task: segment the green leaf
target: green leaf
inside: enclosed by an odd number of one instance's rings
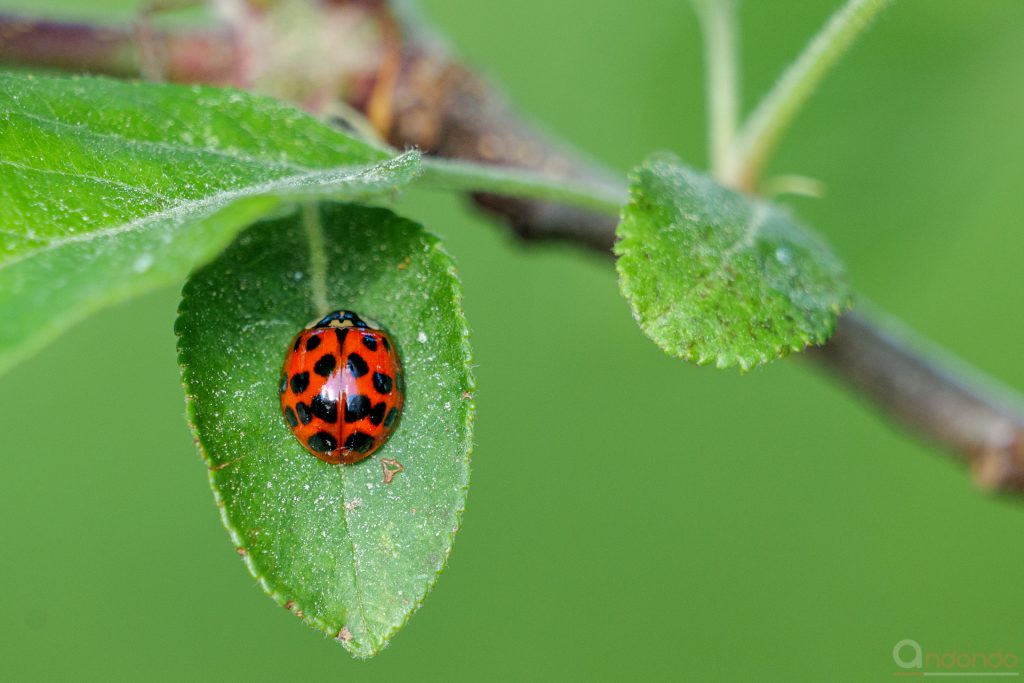
[[[245,226],[290,202],[316,197],[351,199],[370,197],[409,182],[420,170],[416,153],[390,159],[387,154],[280,103],[231,90],[122,82],[92,78],[53,78],[0,74],[0,320],[0,371],[77,320],[103,306],[182,279],[191,269],[215,256]]]
[[[643,331],[668,354],[703,364],[714,363],[719,367],[739,365],[743,370],[826,341],[832,334],[838,314],[851,303],[842,266],[824,241],[797,223],[789,213],[769,203],[728,190],[666,155],[657,155],[631,173],[630,199],[621,216],[616,247],[621,289]]]
[[[333,205],[306,209],[303,216],[259,223],[242,234],[219,258],[192,276],[185,287],[177,329],[191,422],[210,469],[211,483],[226,526],[250,569],[268,594],[309,624],[340,640],[356,656],[374,656],[418,606],[445,564],[464,505],[469,473],[473,384],[466,324],[460,307],[460,287],[448,254],[419,226],[382,209]],[[282,420],[277,389],[280,370],[291,338],[312,320],[341,307],[376,320],[391,333],[402,356],[407,388],[403,417],[391,439],[369,459],[349,466],[327,465],[306,452]],[[405,467],[388,485],[383,482],[382,459],[395,459]]]

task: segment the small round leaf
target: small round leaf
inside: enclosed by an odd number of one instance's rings
[[[787,212],[767,202],[726,189],[664,154],[650,159],[631,174],[630,199],[622,213],[615,250],[622,291],[643,331],[668,354],[699,363],[749,368],[826,341],[832,334],[838,314],[850,304],[850,293],[841,264],[823,240],[798,224]]]

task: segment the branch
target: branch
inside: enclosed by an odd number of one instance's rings
[[[395,147],[416,146],[436,156],[528,170],[532,173],[502,172],[473,181],[455,164],[434,161],[427,165],[433,181],[466,190],[489,191],[472,195],[479,206],[499,216],[524,240],[559,240],[597,250],[610,258],[616,224],[608,203],[624,196],[621,180],[613,173],[548,138],[514,112],[492,88],[412,24],[395,20],[382,0],[332,0],[322,6],[354,8],[381,22],[391,50],[376,51],[377,67],[368,77],[365,63],[352,73],[332,74],[332,83],[356,83],[341,94],[350,106],[370,117],[380,132]],[[1016,398],[1006,398],[975,372],[954,370],[956,364],[919,351],[881,322],[859,314],[846,314],[840,321],[837,333],[826,345],[807,354],[823,368],[859,391],[896,422],[942,446],[973,467],[977,481],[993,490],[1024,491],[1024,415]],[[137,74],[139,60],[127,57],[126,46],[133,43],[131,31],[48,22],[29,22],[0,15],[0,61],[128,76]],[[244,41],[229,40],[238,26],[217,32],[182,30],[160,34],[167,45],[207,45],[189,60],[174,50],[165,51],[165,72],[174,81],[235,82],[247,58]],[[500,195],[494,191],[538,195],[560,202]],[[602,210],[597,212],[579,208],[579,204]],[[230,37],[211,42],[212,35]]]
[[[67,23],[47,20],[37,20],[0,13],[0,64],[11,64],[127,78],[141,76],[142,60],[136,32],[130,27]],[[220,85],[241,85],[239,75],[241,62],[236,44],[226,29],[193,29],[156,31],[149,35],[152,41],[150,48],[160,56],[167,80],[191,83],[197,82]]]
[[[890,418],[949,450],[970,465],[979,485],[991,490],[1021,492],[1024,488],[1024,409],[1020,397],[940,350],[922,350],[927,344],[878,314],[869,318],[857,313],[849,313],[842,317],[835,335],[825,346],[809,350],[808,355],[874,403]]]

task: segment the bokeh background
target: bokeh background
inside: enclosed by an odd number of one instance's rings
[[[664,356],[636,329],[606,261],[563,247],[524,247],[450,198],[412,192],[401,208],[446,238],[463,276],[480,388],[471,495],[450,565],[421,610],[376,660],[356,661],[266,599],[245,570],[221,525],[185,421],[172,330],[178,292],[172,288],[98,314],[0,380],[0,584],[0,679],[211,679],[432,680],[892,680],[894,643],[911,637],[931,652],[1013,652],[1024,660],[1024,504],[975,491],[961,466],[900,432],[799,358],[746,374],[691,367]],[[1024,4],[1017,0],[899,0],[831,76],[785,140],[772,171],[806,173],[828,184],[826,198],[788,200],[800,215],[830,238],[864,295],[1009,384],[1024,388],[1021,266],[1024,253]],[[539,121],[617,169],[625,170],[653,150],[670,149],[705,167],[701,48],[694,15],[682,0],[521,0],[513,4],[423,0],[423,9],[463,54],[503,84],[510,97]],[[749,108],[839,1],[778,0],[742,4],[744,93]],[[2,0],[0,8],[130,18],[130,2]]]

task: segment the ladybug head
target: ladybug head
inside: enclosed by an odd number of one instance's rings
[[[365,321],[358,315],[352,311],[341,309],[330,313],[309,327],[320,328],[330,327],[333,328],[345,328],[349,327],[362,328],[376,327],[376,325]]]

